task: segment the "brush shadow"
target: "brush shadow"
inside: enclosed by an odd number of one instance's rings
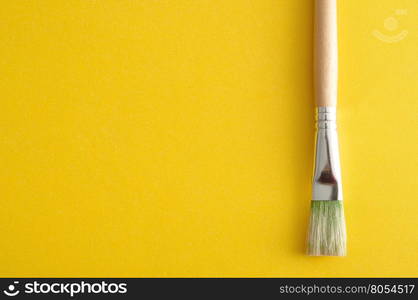
[[[301,126],[295,128],[299,129],[296,136],[301,137],[293,140],[295,149],[305,149],[299,153],[301,163],[295,165],[297,168],[297,174],[301,177],[295,178],[295,183],[294,196],[295,202],[292,221],[291,228],[295,228],[295,238],[293,242],[291,250],[299,254],[306,255],[306,239],[310,212],[311,192],[311,182],[313,161],[314,143],[314,111],[315,109],[313,83],[313,48],[314,8],[314,1],[309,1],[309,5],[306,5],[306,17],[308,21],[304,24],[305,40],[304,42],[306,46],[300,54],[306,59],[306,68],[301,70],[301,74],[305,79],[300,90],[300,99],[303,99],[300,111],[301,117],[304,120],[300,122]],[[298,116],[295,116],[295,121],[298,122]]]
[[[286,72],[286,76],[278,76],[278,78],[286,78],[284,82],[277,82],[277,86],[286,86],[290,91],[292,99],[277,99],[285,108],[288,119],[287,123],[278,123],[279,127],[286,126],[289,133],[286,143],[280,143],[280,153],[285,153],[288,157],[288,163],[285,167],[278,165],[279,178],[286,178],[286,181],[291,182],[290,199],[281,199],[286,203],[285,207],[289,207],[287,225],[282,222],[277,226],[288,228],[282,240],[288,240],[288,245],[278,245],[279,249],[274,250],[289,252],[299,255],[306,255],[306,240],[310,210],[311,192],[311,182],[314,145],[314,111],[315,107],[313,95],[313,19],[314,4],[312,0],[308,4],[304,2],[298,5],[298,9],[289,13],[294,14],[292,28],[295,32],[286,32],[294,37],[287,46],[287,50],[283,51],[284,45],[277,45],[280,54],[285,56],[279,59],[287,61],[287,65],[291,66],[289,70],[280,70]]]
[[[308,1],[310,5],[305,5],[305,17],[307,21],[300,28],[305,32],[299,36],[304,37],[303,44],[306,46],[298,54],[306,63],[304,68],[300,70],[300,76],[293,78],[297,82],[298,78],[304,78],[300,83],[300,88],[297,96],[300,100],[300,106],[294,117],[294,121],[300,124],[294,127],[298,130],[295,134],[296,138],[292,140],[295,149],[303,149],[303,151],[299,151],[299,163],[295,163],[296,171],[298,177],[294,177],[294,198],[290,201],[294,201],[292,215],[295,217],[291,218],[293,223],[289,224],[290,228],[294,228],[295,238],[292,242],[291,247],[291,251],[302,255],[306,255],[306,241],[309,217],[310,213],[312,168],[313,164],[314,140],[315,125],[314,124],[314,111],[315,109],[313,83],[313,53],[314,1]]]

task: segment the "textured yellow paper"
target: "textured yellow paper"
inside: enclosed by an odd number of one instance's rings
[[[339,1],[340,64],[339,125],[349,248],[347,258],[312,258],[304,255],[306,229],[309,211],[314,126],[312,88],[312,0],[212,0],[72,1],[1,1],[0,20],[0,276],[418,276],[418,185],[417,181],[418,125],[418,2],[414,0]]]

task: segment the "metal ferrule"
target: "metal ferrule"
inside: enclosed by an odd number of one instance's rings
[[[315,157],[313,181],[313,200],[342,200],[342,189],[340,163],[339,156],[338,137],[336,127],[336,111],[335,107],[317,107],[316,116],[316,128]]]

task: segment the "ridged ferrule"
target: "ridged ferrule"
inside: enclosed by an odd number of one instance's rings
[[[313,200],[342,200],[342,189],[340,163],[339,154],[338,139],[336,121],[336,111],[335,107],[317,107],[316,116],[316,129],[315,156],[313,182]]]
[[[316,127],[319,129],[336,129],[336,108],[334,107],[317,107],[316,112]]]

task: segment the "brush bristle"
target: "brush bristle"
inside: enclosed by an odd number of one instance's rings
[[[307,248],[308,255],[317,256],[346,256],[346,230],[344,213],[343,202],[341,201],[322,201],[314,200],[311,205],[311,214],[308,235],[308,250]]]

